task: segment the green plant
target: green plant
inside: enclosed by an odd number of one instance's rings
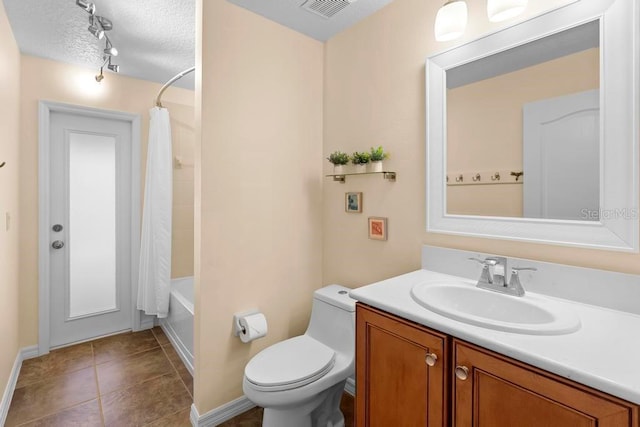
[[[371,148],[370,153],[370,157],[371,161],[381,161],[388,157],[388,153],[384,152],[384,151],[382,146],[378,146],[377,148]]]
[[[351,155],[351,160],[354,165],[363,165],[369,163],[369,162],[371,158],[370,154],[366,152],[354,152],[352,156]]]
[[[348,164],[349,160],[349,158],[348,154],[340,151],[336,151],[332,153],[331,153],[327,159],[331,163],[335,165],[344,165]]]

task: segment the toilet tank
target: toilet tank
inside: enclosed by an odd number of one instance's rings
[[[355,346],[355,309],[356,301],[349,296],[350,289],[339,285],[330,285],[314,291],[312,311],[310,322],[306,334],[339,352],[346,352],[353,353]]]

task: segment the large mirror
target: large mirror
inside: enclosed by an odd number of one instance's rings
[[[431,57],[427,61],[427,231],[503,238],[630,251],[638,250],[638,188],[637,184],[638,106],[637,33],[638,29],[637,0],[583,0]]]

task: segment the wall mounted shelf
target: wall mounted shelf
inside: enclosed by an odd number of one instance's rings
[[[382,171],[380,172],[369,172],[355,173],[335,174],[325,175],[328,177],[332,177],[334,181],[342,183],[346,183],[346,176],[372,175],[382,175],[383,179],[389,180],[391,182],[396,182],[396,172],[386,171]]]

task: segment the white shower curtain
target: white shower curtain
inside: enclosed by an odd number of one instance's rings
[[[170,290],[171,268],[172,210],[172,168],[173,164],[170,120],[168,109],[155,107],[150,110],[150,122],[144,200],[140,255],[137,308],[150,315],[157,315],[160,319],[168,316]]]

